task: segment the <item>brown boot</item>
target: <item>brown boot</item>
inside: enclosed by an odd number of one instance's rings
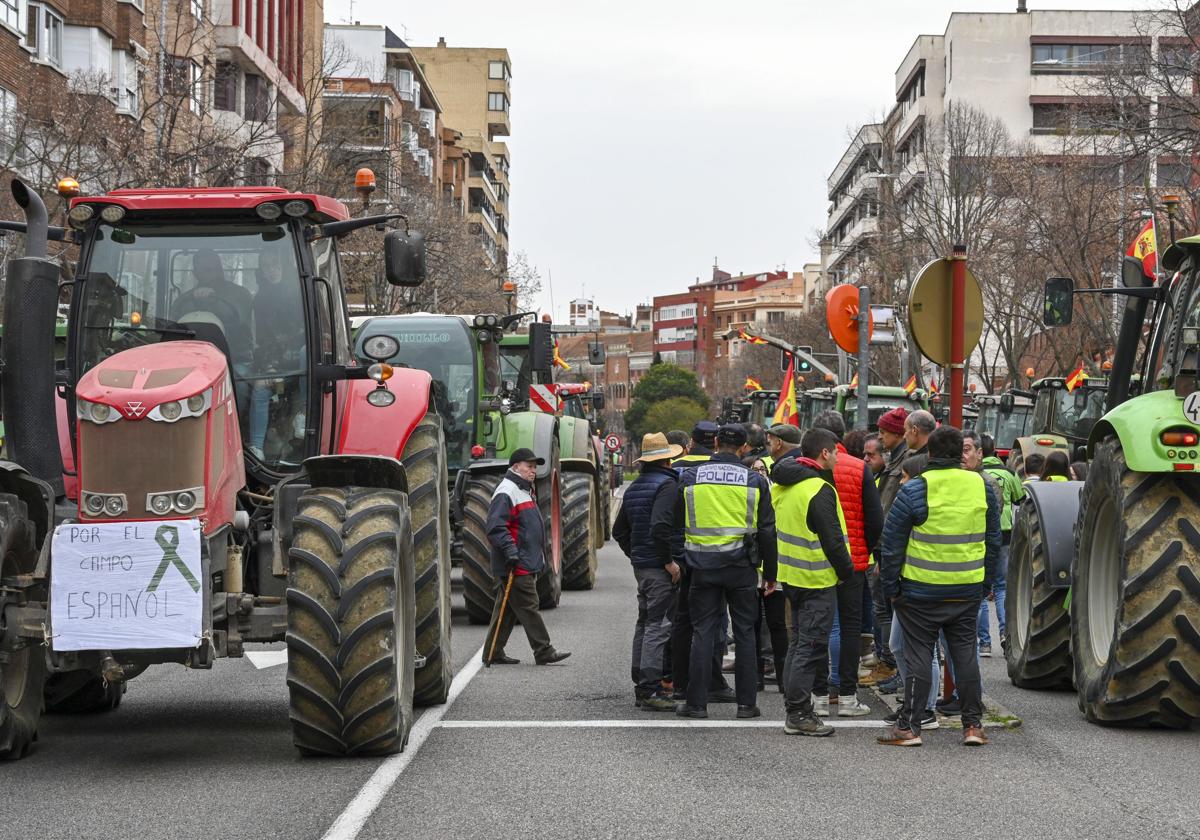
[[[868,686],[877,684],[893,677],[897,672],[896,668],[890,666],[883,662],[879,662],[868,674],[859,680],[859,685]]]
[[[981,726],[969,726],[964,729],[963,738],[963,742],[964,746],[981,746],[989,743],[988,739]]]
[[[908,729],[903,729],[898,726],[894,726],[886,735],[877,737],[878,744],[910,747],[922,745],[921,736]]]

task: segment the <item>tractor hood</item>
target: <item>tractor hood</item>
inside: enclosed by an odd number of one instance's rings
[[[210,343],[195,341],[173,341],[126,350],[100,362],[81,378],[76,388],[76,398],[89,404],[106,406],[116,411],[93,414],[89,419],[100,422],[122,418],[135,421],[145,418],[170,422],[182,416],[194,416],[225,401],[231,390],[225,355]],[[193,396],[201,396],[203,404],[186,405]],[[77,410],[81,417],[91,408],[79,403]]]

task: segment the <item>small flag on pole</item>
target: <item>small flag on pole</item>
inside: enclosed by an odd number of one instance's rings
[[[931,381],[929,387],[929,392],[931,396],[936,395],[940,393],[938,386],[936,382]]]
[[[762,390],[762,387],[759,381],[753,378],[748,376],[744,386],[746,391],[755,391]]]
[[[780,393],[780,397],[771,424],[788,424],[799,426],[798,411],[793,367],[794,361],[790,361]]]
[[[555,340],[553,347],[553,363],[557,366],[565,370],[571,370],[570,365],[560,356],[558,340]]]
[[[903,386],[906,394],[910,395],[914,393],[917,387],[917,379],[915,374],[910,376]]]
[[[1077,368],[1066,378],[1066,385],[1068,392],[1072,392],[1077,387],[1083,384],[1087,378],[1082,361]]]
[[[1127,251],[1127,255],[1135,258],[1141,261],[1144,273],[1149,279],[1157,280],[1157,258],[1156,235],[1154,220],[1149,218],[1143,226]]]
[[[851,388],[857,387],[858,383],[858,375],[856,372],[849,383]]]
[[[768,343],[766,340],[757,336],[753,336],[747,333],[744,328],[739,328],[738,335],[739,338],[752,344],[763,345]]]

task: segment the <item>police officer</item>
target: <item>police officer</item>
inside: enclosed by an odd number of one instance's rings
[[[991,584],[1001,543],[1000,503],[979,473],[962,469],[963,434],[951,426],[937,428],[928,439],[928,463],[921,475],[908,481],[898,492],[885,522],[880,573],[882,585],[899,618],[908,673],[904,684],[904,698],[896,724],[889,734],[878,739],[882,744],[920,746],[922,707],[931,690],[929,666],[940,631],[945,635],[962,705],[963,743],[972,746],[988,743],[981,726],[982,690],[976,647],[976,623],[982,595]]]
[[[691,574],[690,606],[695,627],[690,660],[690,675],[685,702],[676,708],[678,716],[707,718],[707,689],[712,669],[711,653],[718,629],[724,618],[723,598],[731,615],[736,648],[735,684],[739,718],[752,718],[762,715],[756,703],[757,663],[754,626],[759,607],[757,591],[759,564],[767,592],[775,591],[777,554],[774,518],[768,481],[741,464],[736,453],[746,442],[746,432],[739,423],[720,427],[716,437],[717,451],[707,463],[684,471],[680,480],[680,497],[676,506],[676,526],[684,529],[684,555]]]
[[[673,462],[676,469],[682,470],[707,462],[713,455],[714,438],[719,428],[717,424],[711,421],[700,421],[695,424],[687,454]]]

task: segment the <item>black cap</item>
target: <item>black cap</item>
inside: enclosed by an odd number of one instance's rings
[[[696,423],[692,431],[692,439],[699,443],[704,443],[711,442],[718,431],[718,425],[713,421],[703,420]]]
[[[748,436],[743,424],[728,424],[720,426],[717,432],[717,442],[728,445],[739,446],[746,444],[748,440]]]
[[[533,462],[540,466],[546,463],[544,458],[538,457],[534,451],[528,448],[519,448],[511,454],[508,462],[510,466],[520,462]]]

